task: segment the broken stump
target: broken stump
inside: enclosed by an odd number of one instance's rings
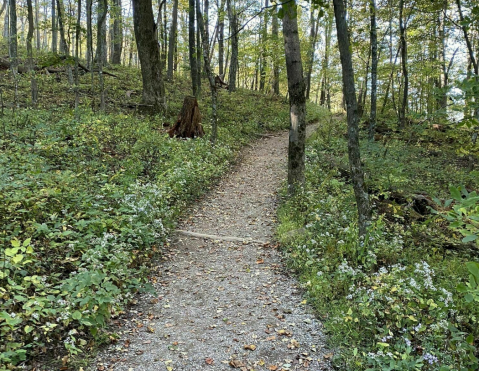
[[[201,115],[199,109],[198,103],[195,97],[191,96],[185,96],[183,104],[181,111],[175,124],[168,132],[170,137],[191,138],[200,137],[204,136],[204,132],[203,128],[201,124]]]

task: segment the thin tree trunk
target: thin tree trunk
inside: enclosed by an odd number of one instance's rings
[[[40,30],[39,23],[39,5],[38,0],[35,0],[35,16],[36,34],[36,49],[39,50],[41,49]]]
[[[14,101],[16,108],[19,104],[18,99],[18,46],[17,23],[16,4],[16,0],[10,0],[9,5],[9,55],[11,63],[11,68],[14,81]]]
[[[113,37],[112,40],[112,49],[113,51],[111,59],[111,63],[117,65],[121,64],[121,59],[123,38],[122,19],[122,4],[121,0],[114,0],[114,7],[111,13],[114,17],[112,32]]]
[[[75,26],[76,31],[76,35],[75,40],[76,44],[75,51],[75,115],[78,120],[79,116],[79,112],[78,112],[80,100],[79,95],[79,50],[81,30],[81,0],[78,0],[77,17],[76,28]]]
[[[313,68],[315,52],[315,48],[316,46],[319,27],[319,23],[321,13],[319,12],[316,20],[315,21],[313,8],[311,8],[311,12],[310,19],[311,23],[310,36],[310,46],[308,56],[309,56],[308,61],[308,68],[306,80],[306,97],[307,101],[310,97],[311,85],[311,80]]]
[[[93,52],[93,46],[92,25],[92,0],[86,0],[86,10],[87,32],[87,45],[86,56],[87,66],[90,70],[93,62],[92,60]]]
[[[196,53],[195,28],[195,0],[189,0],[188,17],[188,33],[189,51],[190,71],[191,71],[192,89],[193,95],[198,98],[198,73]]]
[[[365,237],[371,216],[370,215],[369,196],[365,189],[364,180],[364,174],[361,163],[359,141],[359,130],[358,125],[359,119],[355,88],[354,75],[348,30],[347,22],[345,16],[344,4],[342,0],[333,0],[339,50],[342,68],[343,89],[347,107],[348,135],[348,153],[351,177],[356,198],[358,214],[359,237]]]
[[[268,11],[264,11],[264,23],[262,29],[262,33],[261,37],[262,43],[262,49],[260,67],[260,80],[259,89],[263,92],[265,88],[266,72],[266,51],[268,47],[267,43],[268,35],[267,31],[269,20],[269,15]],[[269,8],[269,1],[265,0],[265,8]]]
[[[373,142],[376,124],[377,104],[377,70],[378,64],[377,41],[377,36],[376,13],[376,5],[375,0],[370,0],[370,40],[372,60],[371,73],[371,100],[370,113],[369,126],[368,139]]]
[[[170,30],[169,44],[168,51],[168,61],[167,74],[167,78],[170,82],[173,80],[174,60],[174,55],[176,44],[177,25],[178,11],[178,0],[174,0],[173,3],[172,24]]]
[[[236,80],[238,61],[238,25],[237,18],[236,9],[233,8],[232,0],[226,0],[227,7],[231,30],[230,32],[231,46],[231,58],[229,72],[229,93],[236,91]]]
[[[52,5],[51,9],[52,13],[52,52],[57,54],[58,36],[57,26],[56,13],[56,8],[57,8],[56,4],[56,0],[52,0]]]
[[[288,190],[289,194],[294,194],[304,185],[305,177],[304,173],[305,163],[306,112],[305,82],[303,75],[297,19],[297,6],[295,0],[290,3],[283,5],[284,12],[283,21],[283,33],[285,49],[286,67],[287,71],[290,107],[290,122],[288,156]]]
[[[96,49],[95,62],[99,65],[105,66],[107,63],[107,51],[106,38],[107,34],[106,25],[106,17],[108,9],[108,2],[104,0],[100,0],[98,4],[97,23],[97,42]]]
[[[409,80],[408,70],[407,63],[408,55],[407,51],[406,32],[406,26],[404,22],[404,0],[400,0],[399,5],[399,21],[400,33],[401,55],[401,63],[404,83],[403,88],[402,102],[401,102],[399,114],[399,129],[404,129],[406,125],[406,116],[408,109],[408,102]]]
[[[162,76],[162,72],[160,64],[160,53],[158,44],[155,38],[155,25],[152,8],[152,4],[151,0],[133,0],[133,11],[134,29],[138,53],[140,61],[143,85],[143,103],[153,105],[154,109],[160,111],[164,110],[164,103],[165,91]]]
[[[210,136],[210,140],[213,145],[215,145],[217,138],[217,90],[215,81],[215,77],[211,67],[209,56],[209,48],[208,44],[209,40],[203,22],[203,18],[201,14],[200,5],[199,0],[196,0],[197,12],[198,27],[202,36],[203,47],[202,48],[205,66],[205,71],[207,75],[209,83],[211,95],[212,119],[212,131]]]
[[[279,67],[276,54],[272,57],[273,61],[273,73],[272,90],[275,95],[280,95],[279,84]],[[274,45],[277,45],[279,41],[279,37],[278,35],[279,31],[278,12],[277,6],[275,5],[272,12],[272,37]]]
[[[224,81],[225,70],[224,72],[224,14],[225,0],[221,0],[221,4],[218,10],[218,58],[219,70],[219,74]]]
[[[34,22],[33,11],[32,0],[27,0],[28,18],[28,25],[27,44],[28,66],[29,71],[31,79],[31,88],[32,104],[34,108],[37,104],[38,92],[37,84],[34,71],[33,52],[32,42],[33,38],[34,30]]]

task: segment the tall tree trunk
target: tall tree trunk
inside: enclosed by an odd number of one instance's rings
[[[18,72],[18,46],[17,23],[16,4],[16,0],[10,0],[9,5],[9,55],[11,63],[11,68],[13,76],[14,82],[14,98],[15,106],[19,107],[18,106],[18,82],[17,78]]]
[[[401,62],[403,77],[403,88],[402,101],[400,106],[399,115],[399,128],[404,129],[406,125],[406,116],[408,109],[408,102],[409,80],[407,62],[408,55],[407,51],[406,32],[406,26],[404,20],[404,0],[399,0],[399,22],[400,34],[401,56]]]
[[[224,21],[225,15],[224,10],[225,4],[225,0],[221,0],[221,4],[218,8],[218,57],[219,71],[219,75],[224,79],[225,72],[224,69]],[[218,2],[217,0],[217,4],[219,4]]]
[[[209,45],[208,47],[209,37],[203,23],[203,18],[201,14],[200,5],[199,0],[196,0],[197,12],[198,27],[202,36],[203,47],[202,48],[204,60],[205,67],[205,71],[207,75],[209,83],[211,95],[212,121],[212,131],[210,136],[210,140],[213,145],[215,145],[217,138],[217,91],[214,74],[211,68],[211,65],[209,57]]]
[[[113,37],[112,40],[112,47],[113,51],[111,59],[111,63],[117,65],[121,64],[121,59],[123,38],[122,19],[122,5],[121,0],[114,0],[114,6],[111,13],[114,17],[112,32]]]
[[[370,141],[374,141],[374,134],[376,125],[377,103],[377,70],[378,64],[377,41],[377,36],[376,13],[376,5],[375,0],[370,0],[370,40],[372,60],[371,73],[371,102],[370,113],[369,128],[368,137]]]
[[[277,56],[273,54],[273,71],[272,90],[275,95],[280,95],[279,84],[279,65],[277,61]],[[277,5],[273,6],[272,19],[272,37],[274,45],[277,45],[279,41],[279,37],[278,35],[279,31],[278,12]]]
[[[10,9],[8,4],[9,4],[8,0],[5,1],[6,5],[6,11],[4,19],[4,23],[3,34],[4,39],[8,40],[9,38],[9,25],[10,27],[9,18],[9,13]]]
[[[468,27],[464,23],[464,18],[463,14],[460,0],[456,0],[456,3],[461,23],[461,26],[466,44],[468,50],[470,63],[472,64],[475,77],[476,83],[479,82],[479,64],[474,53],[473,47],[470,38],[468,31]],[[479,119],[479,93],[475,92],[474,96],[475,104],[476,104],[475,113],[476,119]]]
[[[173,0],[173,5],[172,22],[170,30],[169,44],[168,51],[168,56],[167,79],[172,82],[173,79],[174,63],[174,55],[176,44],[177,25],[178,11],[178,0]]]
[[[332,26],[332,15],[328,11],[326,20],[325,31],[325,50],[324,57],[322,65],[322,80],[321,84],[320,105],[323,106],[327,106],[330,110],[330,104],[328,99],[329,95],[329,64],[331,44]]]
[[[32,105],[35,107],[37,103],[38,93],[37,83],[34,72],[33,51],[32,43],[34,31],[34,22],[33,11],[32,0],[27,0],[28,20],[27,48],[28,62],[28,67],[31,78],[31,87]]]
[[[92,25],[92,0],[86,0],[86,16],[87,30],[86,34],[87,38],[87,44],[86,57],[87,67],[90,69],[92,65],[93,61],[92,62],[93,50],[93,46]]]
[[[347,108],[348,134],[348,153],[351,177],[357,203],[359,234],[362,237],[366,235],[367,229],[371,218],[368,193],[366,192],[364,182],[364,175],[360,158],[359,135],[359,130],[358,125],[359,119],[355,88],[354,75],[348,30],[343,0],[333,0],[339,50],[342,68],[343,90]]]
[[[35,0],[35,16],[36,34],[36,49],[39,50],[41,49],[40,29],[39,24],[39,5],[38,0]]]
[[[311,26],[310,33],[310,43],[309,47],[308,58],[306,82],[306,97],[307,101],[310,97],[311,85],[311,80],[314,61],[316,42],[317,44],[317,38],[319,27],[319,22],[321,13],[318,13],[317,19],[315,19],[314,14],[314,9],[312,6],[310,17]]]
[[[262,49],[260,67],[260,80],[259,89],[263,92],[265,88],[266,72],[266,51],[268,47],[267,43],[268,35],[267,31],[269,20],[269,13],[266,9],[264,12],[264,21],[261,38],[262,40]],[[269,1],[265,0],[265,8],[269,8]]]
[[[52,0],[52,5],[51,9],[52,15],[52,52],[57,54],[58,36],[57,24],[56,13],[56,8],[57,8],[56,4],[56,0]]]
[[[283,21],[283,32],[288,83],[290,107],[290,122],[288,156],[288,190],[291,195],[295,193],[304,185],[305,175],[304,176],[305,163],[306,112],[305,81],[304,81],[297,20],[298,17],[296,1],[293,1],[283,5],[284,12]]]
[[[75,38],[76,45],[75,50],[75,115],[78,120],[79,114],[78,110],[80,101],[79,94],[79,49],[81,33],[81,0],[78,0],[77,17],[75,32],[76,37]]]
[[[196,53],[195,28],[195,0],[189,0],[188,17],[188,33],[189,53],[190,69],[191,73],[192,89],[193,95],[198,98],[198,73]]]
[[[236,91],[236,79],[238,63],[238,29],[237,14],[233,4],[232,5],[232,0],[226,0],[227,4],[228,16],[230,23],[231,54],[231,58],[229,72],[229,93]]]
[[[151,0],[133,0],[133,10],[134,30],[141,67],[143,86],[143,95],[142,97],[143,103],[153,105],[156,110],[164,110],[164,103],[165,91],[159,57],[159,48],[158,44],[155,40],[155,26],[152,8],[152,4]]]
[[[108,9],[108,1],[100,0],[98,4],[97,17],[97,40],[96,49],[95,62],[104,66],[107,64],[107,47],[106,38],[107,34],[106,23],[106,17]]]
[[[197,2],[195,7],[196,15],[196,48],[197,70],[197,74],[198,72],[197,81],[198,86],[197,89],[197,94],[199,98],[201,96],[202,74],[202,49],[200,32],[198,24],[199,16],[201,14],[201,10]]]

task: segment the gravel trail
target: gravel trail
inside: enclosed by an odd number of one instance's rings
[[[209,235],[241,238],[246,241],[229,241],[219,238],[204,238],[176,233],[162,263],[157,268],[157,297],[140,296],[138,303],[123,316],[114,321],[115,331],[120,334],[120,339],[99,354],[92,370],[145,371],[249,370],[329,370],[332,353],[327,350],[321,324],[304,302],[297,282],[286,270],[273,240],[278,190],[286,176],[286,164],[288,133],[283,133],[262,138],[243,150],[239,164],[197,204],[192,207],[177,229]],[[257,241],[271,242],[263,245]]]

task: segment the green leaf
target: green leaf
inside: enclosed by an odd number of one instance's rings
[[[11,245],[16,248],[19,248],[20,246],[20,241],[16,239],[15,239],[11,241]]]
[[[19,254],[15,255],[12,259],[12,261],[16,264],[20,263],[23,260],[24,256],[25,255]]]
[[[477,282],[479,283],[479,263],[473,262],[467,262],[466,265],[467,268],[470,273],[475,277]]]
[[[473,234],[467,236],[462,239],[462,242],[465,243],[469,242],[474,241],[477,239],[477,235]]]
[[[452,198],[458,201],[462,200],[461,192],[460,192],[459,188],[455,188],[457,187],[450,186],[450,191]]]
[[[31,239],[32,238],[28,238],[23,242],[23,246],[26,247],[30,245]]]
[[[471,303],[474,299],[473,295],[469,293],[467,295],[466,293],[465,299],[467,303]]]
[[[76,311],[72,313],[72,318],[76,320],[77,320],[81,319],[82,315],[81,312],[77,311]]]
[[[18,252],[19,248],[17,247],[13,247],[15,248],[6,248],[5,251],[5,255],[10,257],[15,256]]]
[[[25,333],[27,334],[31,332],[31,330],[32,332],[34,328],[32,326],[26,325],[24,328]]]

